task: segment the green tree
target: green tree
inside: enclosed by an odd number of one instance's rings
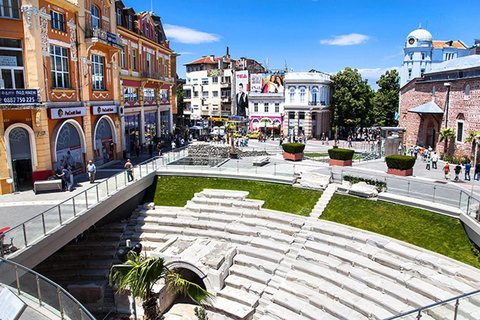
[[[176,95],[177,97],[177,125],[184,125],[184,123],[182,123],[182,117],[184,114],[185,103],[184,102],[184,94],[183,85],[181,84],[180,83],[177,87]]]
[[[195,302],[201,305],[210,303],[211,294],[196,284],[183,279],[179,274],[169,269],[163,258],[159,257],[155,258],[147,258],[130,251],[128,254],[128,260],[122,264],[112,266],[109,279],[111,285],[116,284],[119,292],[124,292],[129,291],[132,297],[142,299],[142,303],[144,310],[145,319],[158,319],[157,298],[152,289],[154,284],[160,279],[164,279],[167,284],[167,289],[173,294],[182,294],[187,295]]]
[[[373,103],[371,117],[372,122],[381,126],[392,126],[396,125],[396,121],[394,119],[395,113],[398,109],[399,103],[399,90],[400,92],[399,74],[397,70],[387,70],[385,74],[381,75],[380,79],[376,82],[379,87],[373,98]]]
[[[439,131],[439,138],[440,136],[439,142],[445,141],[444,146],[444,154],[448,154],[448,142],[454,139],[456,135],[455,136],[455,132],[453,128],[444,128],[443,130]]]
[[[344,126],[357,126],[364,127],[370,125],[371,123],[368,116],[372,101],[373,92],[366,79],[364,80],[358,70],[347,67],[343,71],[339,71],[333,78],[334,82],[334,92],[333,97],[336,105],[335,112],[335,125]]]
[[[472,133],[471,131],[466,139],[465,137],[465,143],[472,143],[471,149],[473,154],[475,153],[475,149],[477,144],[477,137],[480,136],[480,132],[472,131]],[[472,156],[473,158],[473,155]]]

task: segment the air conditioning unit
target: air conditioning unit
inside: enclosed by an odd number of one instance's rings
[[[117,114],[119,117],[123,117],[124,115],[124,106],[118,106],[117,110]]]

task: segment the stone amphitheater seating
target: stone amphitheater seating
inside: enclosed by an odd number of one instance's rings
[[[263,209],[263,201],[247,199],[248,193],[240,191],[206,190],[198,194],[184,207],[159,207],[139,210],[133,237],[144,245],[144,249],[152,255],[168,254],[169,259],[175,259],[194,264],[209,277],[214,273],[218,280],[210,289],[217,296],[213,309],[235,319],[257,319],[268,320],[277,319],[381,319],[425,305],[478,289],[480,282],[480,270],[418,247],[376,234],[330,222]],[[222,270],[215,270],[200,260],[188,261],[192,254],[188,252],[188,246],[179,250],[175,250],[175,243],[181,240],[192,246],[200,239],[210,239],[210,247],[228,246],[233,249],[233,258],[222,261]],[[480,309],[480,299],[471,299],[461,311],[466,318],[476,319]],[[421,319],[443,319],[445,310],[436,309]],[[171,255],[178,251],[177,257]]]

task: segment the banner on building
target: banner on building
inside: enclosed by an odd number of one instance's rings
[[[250,81],[251,85],[250,88],[250,92],[256,93],[260,93],[262,92],[263,84],[263,74],[252,74],[251,77]]]
[[[94,115],[101,115],[108,114],[117,113],[117,106],[115,105],[111,105],[107,106],[92,106],[91,109],[91,113]]]
[[[248,73],[247,69],[242,71],[237,71],[236,74],[236,82],[235,80],[236,88],[235,102],[236,112],[236,116],[246,117],[247,113],[246,112],[248,108],[248,97],[247,93],[249,88],[248,87]]]
[[[86,114],[86,108],[84,107],[73,107],[69,108],[51,108],[49,109],[50,119],[60,119],[78,117],[85,116]]]

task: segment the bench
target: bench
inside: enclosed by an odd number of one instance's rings
[[[37,192],[42,191],[50,191],[54,190],[55,191],[62,191],[62,181],[61,179],[58,179],[54,180],[34,181],[34,193],[37,194]]]
[[[253,167],[254,166],[261,166],[265,165],[269,163],[269,157],[256,157],[256,158],[252,160]]]

